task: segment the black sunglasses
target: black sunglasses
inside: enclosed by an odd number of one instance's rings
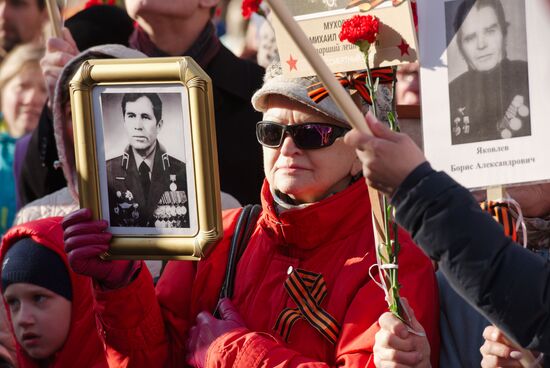
[[[334,143],[336,139],[342,136],[351,129],[326,123],[307,123],[295,125],[286,125],[268,121],[259,121],[256,126],[256,135],[259,143],[266,147],[273,148],[277,148],[282,145],[285,135],[288,131],[296,146],[301,149],[317,149],[330,146]]]

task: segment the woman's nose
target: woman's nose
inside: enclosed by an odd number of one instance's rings
[[[286,156],[290,156],[300,151],[300,150],[296,145],[293,139],[290,134],[286,133],[284,137],[283,136],[283,141],[281,145],[280,150],[281,154],[285,155]]]

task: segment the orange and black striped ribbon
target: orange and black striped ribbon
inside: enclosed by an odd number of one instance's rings
[[[355,89],[368,104],[372,104],[371,98],[366,84],[368,79],[368,76],[366,72],[350,72],[348,73],[336,73],[335,76],[339,82],[344,88]],[[394,78],[394,70],[390,67],[388,68],[382,68],[371,70],[371,76],[373,80],[379,79],[379,84],[389,84],[393,82]],[[330,94],[321,81],[308,87],[308,96],[317,104]]]
[[[285,282],[285,288],[298,308],[285,308],[278,316],[274,329],[286,342],[288,340],[291,330],[295,322],[300,318],[304,319],[309,323],[334,345],[340,332],[340,325],[330,314],[323,309],[320,305],[327,293],[327,288],[323,276],[320,274],[298,269],[294,269]]]
[[[481,209],[489,213],[495,220],[503,226],[505,234],[511,238],[512,240],[517,241],[516,222],[509,208],[508,203],[497,202],[493,201],[485,201],[480,203]]]

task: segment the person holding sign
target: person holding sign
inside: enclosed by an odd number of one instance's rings
[[[392,202],[396,207],[396,221],[411,233],[416,243],[433,259],[438,261],[439,269],[458,293],[476,307],[493,323],[523,347],[550,354],[549,298],[547,290],[550,279],[550,271],[546,261],[539,256],[517,245],[504,233],[501,225],[494,221],[488,213],[482,210],[477,202],[467,189],[461,186],[444,173],[434,171],[426,160],[422,152],[407,135],[393,132],[368,114],[367,122],[374,135],[370,136],[354,130],[346,135],[345,141],[356,148],[363,165],[363,172],[368,183],[392,198]],[[489,340],[502,345],[502,339],[498,336],[494,339],[491,332]]]
[[[449,85],[449,95],[451,111],[451,132],[453,145],[466,143],[526,136],[531,134],[528,83],[528,70],[526,61],[508,59],[507,54],[508,27],[501,0],[478,0],[476,1],[462,1],[455,15],[454,29],[459,51],[467,65],[467,71],[452,80]],[[449,59],[449,70],[456,70],[456,60]]]
[[[125,0],[125,8],[131,18],[135,20],[135,26],[128,42],[131,48],[138,50],[150,57],[191,56],[212,79],[214,100],[217,141],[219,156],[220,186],[222,191],[232,196],[232,202],[249,203],[257,203],[259,199],[258,194],[262,184],[262,168],[259,148],[255,145],[253,124],[261,117],[249,104],[250,97],[261,85],[264,69],[253,62],[238,58],[220,42],[211,19],[220,0],[177,1],[155,0]],[[51,97],[59,74],[65,64],[79,52],[68,32],[64,31],[62,37],[49,39],[48,50],[42,64],[46,75]],[[30,193],[33,199],[46,194],[41,189],[39,194]],[[51,124],[45,115],[40,124]],[[55,168],[48,168],[47,173],[55,172]],[[25,181],[33,181],[34,177],[28,177]]]
[[[242,228],[237,225],[240,209],[224,212],[224,236],[198,264],[182,261],[169,262],[154,291],[148,270],[136,261],[104,261],[98,257],[109,248],[110,233],[105,231],[108,225],[105,221],[92,221],[89,209],[81,209],[64,218],[66,250],[74,270],[95,279],[97,301],[107,338],[106,342],[133,366],[145,366],[149,361],[159,366],[180,367],[187,363],[194,367],[215,366],[241,367],[262,366],[374,367],[373,346],[379,316],[387,309],[384,293],[370,275],[369,269],[376,261],[371,213],[368,190],[361,176],[361,165],[353,148],[345,145],[342,138],[350,127],[330,96],[316,104],[308,95],[308,87],[319,81],[314,77],[293,79],[284,77],[279,64],[268,69],[263,87],[252,97],[253,106],[263,113],[263,120],[256,124],[257,139],[263,147],[265,180],[262,192],[262,209],[257,221],[250,225],[251,234],[233,277],[234,292],[231,298],[218,301],[225,274],[232,236]],[[432,351],[424,357],[437,367],[438,343],[437,334],[438,306],[435,279],[431,263],[411,242],[406,233],[400,232],[399,280],[402,294],[407,297],[426,333]],[[211,315],[216,308],[221,318]],[[365,112],[367,105],[357,100]],[[105,288],[106,283],[118,288]],[[103,272],[109,266],[113,272]]]

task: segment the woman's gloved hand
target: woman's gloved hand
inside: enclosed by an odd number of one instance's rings
[[[108,222],[104,220],[92,220],[92,214],[89,209],[85,208],[76,211],[68,215],[63,219],[62,226],[64,230],[64,234],[65,250],[67,254],[70,265],[74,272],[90,277],[97,281],[102,287],[109,289],[114,289],[123,287],[129,284],[141,267],[141,262],[125,260],[104,260],[99,257],[109,250],[112,234],[105,231],[108,226]]]
[[[215,339],[226,333],[236,329],[245,327],[244,321],[235,307],[229,299],[222,299],[218,305],[218,310],[222,319],[218,319],[208,312],[204,311],[198,314],[196,318],[196,325],[190,329],[187,347],[187,363],[194,367],[201,368],[205,367],[207,354],[208,349]]]

